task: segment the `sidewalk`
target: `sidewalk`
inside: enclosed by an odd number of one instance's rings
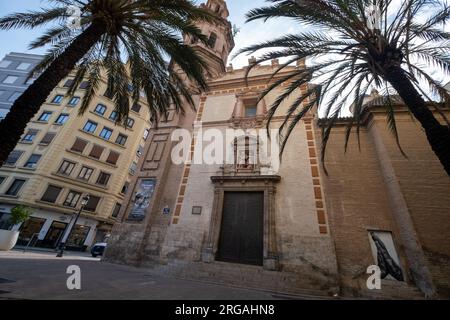
[[[293,297],[284,297],[271,292],[238,288],[227,286],[173,278],[152,274],[150,270],[101,262],[97,259],[84,256],[79,253],[70,253],[61,258],[57,258],[53,252],[25,252],[16,250],[7,252],[0,252],[0,300],[28,299],[33,300],[258,300],[291,299]],[[67,279],[71,276],[67,272],[67,267],[77,265],[81,270],[81,290],[67,290]]]
[[[25,247],[16,247],[12,251],[4,252],[0,251],[0,259],[44,259],[46,260],[50,259],[61,260],[61,259],[68,260],[75,260],[100,261],[102,258],[93,258],[90,253],[86,252],[65,251],[63,258],[57,258],[56,256],[57,252],[53,249],[33,248],[29,248],[24,252]]]
[[[271,292],[238,288],[222,285],[179,279],[153,274],[150,270],[121,265],[115,265],[84,256],[79,253],[69,253],[62,258],[57,258],[53,252],[24,252],[15,250],[8,252],[0,252],[0,299],[63,300],[194,300],[263,300],[286,299],[304,299],[300,297],[295,297],[279,295]],[[74,265],[81,269],[81,290],[67,290],[67,280],[71,275],[67,273],[67,268]]]

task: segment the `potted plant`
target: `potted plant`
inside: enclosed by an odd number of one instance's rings
[[[11,216],[9,220],[10,225],[8,230],[0,230],[0,251],[8,251],[12,249],[16,245],[19,235],[20,231],[12,231],[12,229],[15,225],[20,224],[24,222],[29,218],[32,213],[31,209],[22,205],[18,205],[11,210]]]

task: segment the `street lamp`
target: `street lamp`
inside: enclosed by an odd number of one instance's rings
[[[76,218],[74,222],[71,226],[69,230],[68,237],[67,235],[66,241],[68,241],[69,240],[73,230],[85,206],[86,206],[90,199],[90,195],[86,195],[82,198],[80,210],[78,212]],[[60,244],[60,250],[58,253],[56,257],[63,257],[64,252],[66,244],[65,242],[64,242]]]

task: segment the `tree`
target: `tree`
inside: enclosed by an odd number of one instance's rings
[[[33,71],[38,77],[14,103],[5,119],[0,122],[0,167],[23,134],[27,124],[38,111],[53,89],[73,70],[77,70],[74,81],[68,91],[69,96],[73,94],[83,80],[87,79],[89,84],[79,111],[84,113],[96,92],[103,70],[106,70],[108,95],[114,100],[115,110],[118,114],[117,122],[126,123],[131,99],[136,104],[143,93],[145,95],[153,118],[164,116],[172,104],[178,111],[183,111],[183,100],[193,105],[190,90],[182,78],[182,72],[194,84],[201,89],[206,89],[205,73],[206,64],[194,50],[183,42],[182,35],[193,37],[206,43],[207,39],[195,25],[199,21],[219,23],[219,18],[205,9],[197,7],[192,0],[53,0],[50,8],[35,12],[17,13],[0,18],[0,29],[7,30],[15,28],[34,28],[51,23],[55,24],[29,46],[32,49],[49,45],[51,48],[45,58]]]
[[[309,58],[313,63],[309,66],[292,72],[276,81],[263,93],[262,98],[283,83],[290,83],[270,108],[269,122],[281,104],[301,86],[312,82],[320,85],[311,86],[290,105],[284,122],[281,128],[283,149],[293,129],[306,113],[318,103],[322,105],[327,123],[322,132],[322,162],[324,162],[326,147],[332,128],[349,103],[353,103],[354,111],[347,129],[347,144],[352,128],[356,124],[358,134],[365,107],[363,102],[366,93],[372,86],[386,90],[386,108],[388,124],[400,147],[391,96],[393,88],[403,100],[411,113],[421,124],[431,147],[450,176],[450,127],[443,110],[450,107],[450,96],[443,86],[432,76],[427,67],[433,67],[450,75],[450,34],[442,29],[450,16],[450,8],[443,0],[402,0],[399,8],[395,8],[393,0],[268,0],[272,5],[250,11],[247,15],[248,21],[278,18],[288,18],[300,23],[299,32],[244,48],[239,53],[254,53],[262,49],[271,49],[266,53],[262,54],[257,63],[279,58],[288,58],[275,72],[275,75],[291,64]],[[435,103],[422,88],[424,83],[428,85],[433,93],[441,99],[440,103]],[[431,107],[442,116],[445,126],[432,114]]]
[[[22,205],[19,205],[11,209],[11,216],[8,222],[10,223],[10,229],[15,225],[20,224],[26,221],[30,217],[32,213],[31,209],[27,207]]]

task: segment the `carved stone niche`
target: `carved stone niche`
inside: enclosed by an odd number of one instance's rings
[[[237,101],[234,109],[232,118],[231,120],[233,129],[234,128],[246,129],[259,128],[263,126],[263,122],[265,118],[267,113],[267,109],[266,104],[264,98],[258,102],[261,92],[244,92],[236,95]]]
[[[210,223],[206,238],[203,243],[202,254],[202,261],[208,263],[214,262],[218,251],[222,219],[224,197],[226,192],[264,192],[264,214],[263,221],[264,225],[263,246],[263,265],[264,269],[274,271],[279,270],[279,257],[276,240],[275,215],[275,202],[276,184],[281,180],[281,176],[274,175],[270,176],[213,176],[211,179],[215,187],[214,197]]]

